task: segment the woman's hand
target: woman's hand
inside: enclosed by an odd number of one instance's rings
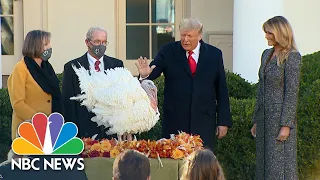
[[[284,126],[282,126],[279,132],[279,134],[277,138],[275,138],[279,141],[286,141],[290,134],[290,127]]]
[[[251,129],[251,133],[253,137],[256,137],[256,123],[254,123],[253,127]]]

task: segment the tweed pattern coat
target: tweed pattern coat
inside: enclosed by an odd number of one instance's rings
[[[259,71],[259,81],[257,99],[253,120],[256,125],[256,180],[294,180],[298,179],[297,172],[297,166],[296,123],[296,112],[298,99],[299,83],[301,57],[300,53],[294,50],[290,51],[287,60],[282,64],[278,65],[276,57],[270,59],[275,49],[271,48],[264,51],[261,58],[261,65]],[[286,126],[290,127],[290,134],[287,140],[283,142],[277,141],[276,139],[282,126]]]

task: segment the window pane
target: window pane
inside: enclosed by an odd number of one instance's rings
[[[131,59],[135,60],[141,56],[143,57],[147,57],[149,60],[149,26],[127,26],[126,29],[126,59]]]
[[[1,45],[2,55],[14,55],[14,47],[13,43],[14,38],[13,27],[13,17],[1,17],[0,22],[1,20]]]
[[[156,55],[161,46],[166,43],[175,41],[174,30],[174,26],[168,25],[162,25],[160,26],[152,26],[152,56],[154,59]]]
[[[149,0],[126,0],[126,22],[129,23],[149,23]]]
[[[152,11],[151,9],[152,15],[152,23],[174,23],[175,16],[175,5],[174,0],[152,0]]]
[[[3,15],[12,15],[13,13],[13,0],[0,0],[0,14]]]

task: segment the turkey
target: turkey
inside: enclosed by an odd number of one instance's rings
[[[103,125],[105,128],[109,128],[106,134],[117,134],[119,141],[126,140],[132,140],[132,134],[141,133],[150,130],[157,122],[160,116],[157,105],[157,88],[151,80],[142,80],[140,84],[138,79],[133,76],[130,71],[125,68],[120,67],[99,72],[93,70],[87,71],[82,65],[78,68],[73,64],[73,68],[79,79],[79,83],[81,92],[78,96],[69,98],[72,100],[80,101],[83,106],[87,107],[87,109],[96,115],[91,120],[99,126]]]

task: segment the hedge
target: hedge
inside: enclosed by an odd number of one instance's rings
[[[299,175],[300,179],[319,179],[320,175],[320,111],[320,51],[315,53],[303,56],[303,64],[301,68],[300,87],[299,99],[298,112],[298,153]]]
[[[239,99],[255,98],[256,96],[257,88],[257,84],[252,84],[247,81],[244,79],[238,74],[237,74],[227,71],[226,74],[227,84],[229,92],[229,96],[234,98]]]
[[[300,174],[305,178],[302,179],[313,179],[317,176],[319,177],[320,166],[319,162],[320,158],[320,132],[319,134],[320,126],[320,83],[320,79],[319,79],[312,83],[311,87],[308,88],[309,93],[304,95],[300,99],[300,103],[298,109],[298,154],[299,170]]]
[[[0,162],[2,162],[6,156],[8,151],[10,147],[11,141],[11,120],[12,110],[7,89],[0,89]]]
[[[251,180],[255,178],[255,141],[250,134],[250,130],[252,126],[251,121],[254,107],[257,85],[249,83],[238,75],[230,72],[226,72],[230,98],[232,118],[234,123],[233,127],[229,131],[227,136],[221,140],[218,139],[216,153],[222,165],[228,180]],[[300,99],[298,106],[298,159],[299,179],[305,179],[312,180],[320,177],[318,171],[320,171],[320,133],[319,133],[320,125],[320,52],[303,56],[303,64],[301,70],[301,81],[299,97]],[[12,108],[9,101],[8,94],[6,89],[0,89],[0,162],[3,161],[10,146],[11,140],[10,132]],[[161,120],[148,132],[136,136],[140,139],[157,139],[161,138]],[[155,82],[158,88],[159,107],[160,113],[162,113],[164,78],[160,77]],[[63,74],[59,74],[60,81]]]
[[[250,130],[252,126],[251,120],[253,113],[254,109],[255,99],[243,99],[239,100],[232,98],[230,100],[231,111],[233,122],[233,126],[228,132],[227,136],[222,139],[217,141],[217,151],[215,152],[219,161],[222,165],[224,171],[226,175],[226,179],[231,180],[251,180],[255,179],[255,141],[251,134]]]

